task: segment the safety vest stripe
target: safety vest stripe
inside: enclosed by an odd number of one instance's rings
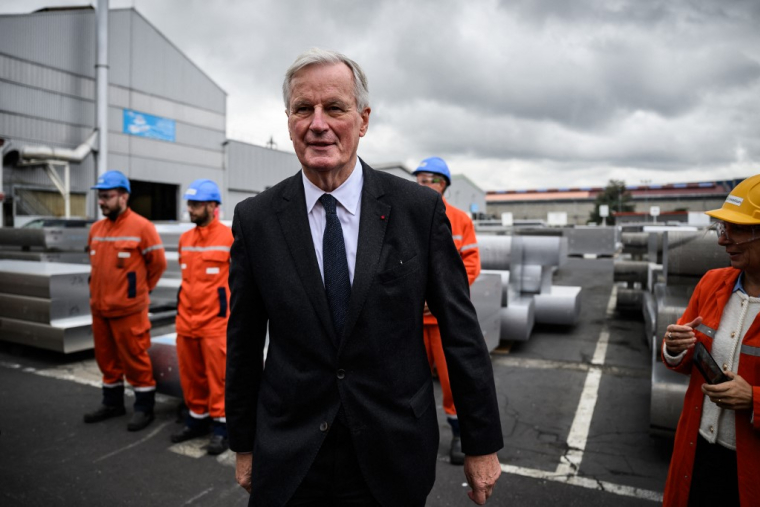
[[[760,347],[756,347],[747,345],[742,345],[741,349],[741,353],[757,357],[760,357]]]
[[[226,246],[214,246],[200,247],[188,246],[184,246],[180,249],[183,251],[191,251],[195,252],[210,251],[219,251],[230,252],[230,247]]]
[[[461,249],[460,247],[460,252],[475,248],[478,248],[478,244],[476,243],[474,244],[464,245]]]
[[[463,238],[463,236],[461,235],[454,235],[451,237],[455,240],[462,240]]]
[[[123,236],[125,237],[93,237],[93,241],[115,242],[116,241],[131,241],[140,242],[141,238],[137,237]]]
[[[143,255],[151,251],[155,250],[164,249],[164,245],[163,244],[160,244],[156,245],[143,249],[142,252]]]

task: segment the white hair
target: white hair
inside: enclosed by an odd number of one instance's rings
[[[286,73],[282,89],[284,102],[287,109],[290,105],[291,85],[292,80],[296,73],[306,67],[313,65],[335,64],[340,63],[347,65],[352,72],[354,84],[354,94],[357,108],[360,113],[369,106],[369,94],[367,80],[366,76],[358,64],[344,55],[334,51],[317,48],[311,48],[298,56],[294,62],[288,69]]]

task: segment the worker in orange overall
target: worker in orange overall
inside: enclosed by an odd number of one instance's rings
[[[141,431],[154,420],[155,384],[150,358],[147,351],[150,345],[150,322],[148,317],[149,293],[156,285],[167,265],[161,240],[153,224],[130,209],[127,204],[130,192],[130,182],[120,171],[110,171],[103,174],[92,188],[98,191],[98,204],[105,218],[93,224],[89,232],[88,245],[91,267],[90,285],[92,324],[96,361],[103,375],[103,403],[95,410],[84,415],[85,423],[94,423],[125,414],[124,399],[124,377],[133,387],[135,395],[134,412],[126,427],[130,431]]]
[[[208,454],[217,455],[228,449],[228,441],[225,414],[225,399],[226,337],[228,319],[230,248],[233,242],[232,230],[215,218],[221,198],[218,186],[209,179],[198,179],[191,184],[184,195],[191,221],[197,226],[181,235],[179,242],[179,259],[182,275],[182,281],[178,298],[178,314],[176,319],[177,349],[181,384],[188,413],[183,429],[171,436],[173,442],[180,442],[208,434],[213,424],[213,433],[207,449]]]
[[[437,320],[428,309],[426,304],[424,312],[424,340],[431,368],[436,368],[442,390],[444,410],[452,430],[452,438],[449,455],[451,464],[463,465],[465,456],[462,450],[461,445],[459,424],[453,398]],[[447,218],[451,224],[453,239],[465,266],[470,286],[479,275],[481,268],[479,251],[472,221],[466,213],[452,206],[444,200]],[[419,166],[413,173],[417,178],[418,183],[434,190],[443,196],[444,192],[451,184],[451,177],[449,169],[445,161],[438,157],[431,157],[422,161]]]

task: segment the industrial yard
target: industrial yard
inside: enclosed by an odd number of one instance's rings
[[[500,339],[492,353],[505,445],[499,456],[504,473],[490,502],[495,505],[545,505],[561,497],[564,505],[653,505],[661,499],[673,441],[666,431],[652,432],[650,406],[652,387],[652,353],[646,338],[646,324],[641,312],[619,311],[617,297],[627,289],[615,281],[615,256],[593,254],[567,256],[567,241],[559,241],[558,265],[547,268],[550,287],[577,287],[578,300],[572,302],[572,323],[533,322],[527,340]],[[99,397],[100,376],[91,349],[68,354],[5,341],[0,342],[0,387],[4,410],[0,420],[0,472],[7,480],[0,494],[4,505],[65,505],[132,504],[245,505],[247,494],[234,482],[233,455],[229,452],[215,458],[205,455],[203,438],[172,445],[168,436],[176,429],[179,398],[170,394],[173,383],[164,381],[157,407],[157,422],[139,436],[126,432],[121,417],[93,427],[82,423],[81,416]],[[431,506],[469,505],[461,468],[447,463],[448,429],[436,383],[441,440],[436,484],[427,503]],[[523,283],[540,291],[542,276],[526,268]],[[157,379],[171,377],[171,366],[159,358]],[[515,235],[510,242],[511,262],[520,242]],[[154,327],[155,349],[157,335],[170,328]]]

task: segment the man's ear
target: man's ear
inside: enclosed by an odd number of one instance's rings
[[[369,119],[371,111],[371,107],[366,107],[360,114],[362,124],[359,131],[361,138],[365,135],[368,129],[369,123]]]

